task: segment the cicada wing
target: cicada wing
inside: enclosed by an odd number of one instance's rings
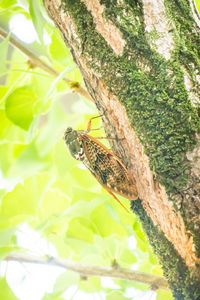
[[[89,165],[89,169],[102,186],[113,193],[116,193],[130,200],[134,200],[138,198],[138,194],[134,180],[129,174],[126,168],[118,157],[101,143],[94,138],[85,134],[82,137],[82,144],[86,159]]]

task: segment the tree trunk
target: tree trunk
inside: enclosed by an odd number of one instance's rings
[[[121,139],[112,143],[113,150],[124,162],[136,181],[140,199],[131,202],[132,210],[138,215],[151,244],[161,264],[175,299],[200,299],[200,136],[199,107],[198,98],[199,94],[200,64],[199,56],[200,42],[200,33],[198,16],[192,3],[188,0],[134,0],[44,0],[45,6],[50,16],[60,30],[83,76],[87,88],[90,94],[95,101],[103,120],[107,135]]]

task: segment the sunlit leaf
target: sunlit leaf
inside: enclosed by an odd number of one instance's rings
[[[17,2],[17,0],[8,0],[10,1],[6,0],[1,0],[0,3],[0,7],[5,9],[6,8],[10,7],[16,4]]]
[[[40,0],[30,0],[29,2],[29,6],[30,14],[32,18],[33,23],[39,38],[42,43],[43,43],[43,37],[44,29],[46,22],[42,14],[41,9]]]
[[[23,149],[23,144],[21,150],[22,150],[15,160],[15,164],[9,166],[9,170],[8,175],[9,178],[27,178],[27,177],[35,174],[38,172],[46,171],[50,169],[51,159],[50,155],[48,155],[41,157],[36,147],[34,141],[27,146]]]
[[[19,300],[19,298],[17,298],[9,286],[5,278],[1,277],[3,278],[0,277],[0,299],[13,300]]]
[[[22,128],[25,130],[28,130],[31,123],[37,110],[37,100],[38,100],[31,86],[26,86],[15,89],[7,98],[6,101],[6,112],[7,116],[13,123]]]
[[[12,228],[10,229],[4,230],[0,230],[0,246],[1,246],[5,245],[4,246],[9,244],[9,245],[17,243],[16,242],[16,235],[15,237],[16,228]]]
[[[27,63],[27,57],[21,52],[17,49],[13,49],[11,56],[11,62],[9,71],[8,75],[6,79],[6,84],[9,90],[9,92],[11,92],[15,90],[15,88],[23,86],[21,85],[23,84],[29,84],[28,80],[32,77],[31,76],[28,64]],[[24,79],[27,79],[27,81],[25,80],[24,82]]]
[[[172,296],[171,292],[168,292],[163,290],[159,290],[158,289],[157,294],[156,300],[173,300],[174,298]]]
[[[35,144],[40,155],[42,156],[46,155],[61,137],[63,134],[66,122],[66,115],[62,108],[58,102],[54,102],[51,108],[52,108],[48,116],[48,120],[42,129],[40,134],[35,141]]]
[[[80,279],[80,275],[77,273],[68,270],[68,271],[65,272],[58,277],[54,286],[54,290],[53,293],[58,295],[63,293],[67,288],[73,285],[77,285],[78,284]]]
[[[0,166],[1,170],[4,175],[4,176],[8,176],[8,174],[10,170],[14,165],[14,163],[16,160],[18,156],[19,156],[26,146],[26,145],[19,143],[15,143],[5,142],[1,144],[0,145]]]
[[[106,296],[106,300],[126,300],[131,298],[129,298],[124,296],[122,292],[120,291],[113,291]]]
[[[69,226],[67,233],[67,236],[70,237],[74,238],[78,240],[83,240],[87,242],[93,242],[93,232],[94,228],[92,228],[91,223],[87,220],[83,218],[73,218],[70,223]]]
[[[120,264],[124,263],[123,264],[123,266],[126,267],[130,266],[132,264],[136,263],[138,260],[136,256],[132,253],[133,252],[127,249],[124,249],[124,250],[121,256],[120,257]]]
[[[0,110],[0,118],[1,122],[0,131],[0,140],[1,142],[5,142],[9,141],[13,143],[26,143],[26,138],[24,130],[17,126],[14,126],[12,122],[8,119],[6,115],[5,110],[1,109],[3,110]]]
[[[72,60],[71,55],[64,42],[60,35],[60,34],[56,29],[51,36],[51,43],[49,46],[49,52],[51,56],[56,62],[60,62],[60,64],[65,65],[68,63],[74,64],[74,62]]]
[[[80,289],[86,292],[91,293],[98,291],[99,291],[103,288],[101,286],[101,282],[100,278],[92,277],[91,277],[84,279],[80,280],[79,285],[79,289]]]
[[[11,253],[14,252],[15,252],[20,249],[19,247],[15,246],[7,246],[3,247],[0,247],[0,260],[2,260]]]
[[[0,216],[1,220],[0,225],[4,228],[6,220],[7,218],[7,226],[10,227],[27,220],[31,220],[32,218],[36,217],[37,209],[43,195],[44,191],[48,186],[50,178],[47,174],[40,175],[34,176],[24,181],[24,183],[19,183],[12,191],[8,193],[3,197],[2,202],[0,209]]]
[[[84,249],[83,250],[81,253],[82,258],[81,261],[82,264],[94,266],[101,266],[99,267],[105,266],[106,268],[107,264],[107,261],[103,258],[101,253],[98,252],[96,247],[94,246],[96,245],[91,245],[93,246],[89,246]]]
[[[94,223],[98,229],[100,235],[103,237],[109,236],[116,233],[120,236],[126,236],[127,234],[127,233],[125,229],[122,225],[118,223],[109,216],[108,213],[103,205],[101,205],[92,212],[91,218]],[[106,219],[106,222],[103,221]]]
[[[68,196],[62,193],[57,189],[55,189],[49,188],[45,194],[44,195],[40,203],[38,214],[40,220],[42,220],[52,215],[56,215],[59,213],[63,213],[69,205],[69,198],[66,197]]]

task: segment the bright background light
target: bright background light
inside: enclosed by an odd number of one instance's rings
[[[31,20],[28,20],[23,14],[19,14],[14,16],[13,16],[9,23],[9,28],[11,32],[19,38],[19,39],[28,44],[32,43],[37,40],[38,42],[38,37]]]
[[[32,21],[28,19],[22,14],[18,14],[14,16],[13,16],[10,21],[9,24],[9,28],[11,32],[15,35],[22,41],[25,43],[30,44],[36,41],[39,43],[40,43],[36,32],[34,27]],[[44,44],[47,45],[51,42],[51,39],[47,32],[46,32],[44,28]]]

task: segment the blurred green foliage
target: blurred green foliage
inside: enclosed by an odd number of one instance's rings
[[[79,163],[70,156],[62,139],[65,128],[69,126],[84,130],[89,119],[97,113],[95,106],[79,96],[74,96],[60,75],[58,79],[38,68],[32,68],[27,57],[22,52],[9,46],[9,36],[0,42],[0,139],[0,257],[4,258],[11,251],[22,250],[18,244],[17,234],[20,230],[20,225],[26,223],[55,246],[58,256],[88,265],[105,266],[111,266],[114,259],[122,267],[130,269],[133,264],[135,269],[153,274],[162,275],[162,271],[134,214],[127,214],[119,204],[107,194],[91,175],[89,171],[80,167]],[[40,58],[72,80],[83,83],[80,73],[73,61],[58,31],[48,19],[39,0],[8,1],[0,0],[0,26],[8,29],[10,20],[17,14],[21,14],[32,22],[37,33],[38,40],[26,46],[36,52]],[[44,295],[43,300],[62,299],[62,295],[67,288],[75,284],[80,289],[90,293],[97,291],[104,291],[108,300],[115,299],[131,299],[125,296],[125,290],[131,286],[148,292],[149,287],[142,284],[119,280],[113,280],[118,286],[117,290],[103,287],[100,279],[96,278],[82,280],[79,275],[67,270],[57,279],[52,293]],[[0,277],[0,299],[18,299],[13,293],[4,277]],[[159,291],[157,299],[171,299],[170,293]],[[49,42],[45,44],[44,39],[44,32],[48,33]],[[100,122],[98,118],[94,123],[94,127],[98,127]],[[129,201],[122,199],[123,203],[129,206]],[[137,247],[131,244],[132,239],[136,241]]]

